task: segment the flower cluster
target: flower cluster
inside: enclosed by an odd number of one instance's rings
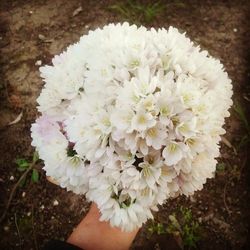
[[[33,143],[44,162],[46,174],[54,178],[61,186],[80,194],[85,194],[88,199],[96,203],[101,212],[101,220],[110,221],[111,225],[129,231],[139,226],[152,216],[152,210],[157,210],[157,205],[162,204],[169,198],[180,194],[191,195],[202,188],[207,178],[213,177],[219,151],[220,134],[226,133],[223,127],[225,117],[229,116],[228,108],[232,105],[232,87],[231,82],[221,63],[196,46],[184,35],[174,28],[154,30],[125,23],[121,24],[111,24],[82,36],[79,42],[68,47],[66,51],[52,59],[53,66],[44,66],[39,69],[45,84],[38,99],[38,109],[42,114],[31,127]]]

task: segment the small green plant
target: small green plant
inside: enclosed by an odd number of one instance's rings
[[[222,163],[218,163],[216,166],[216,171],[221,173],[225,171],[226,165],[224,162],[220,162]]]
[[[32,162],[30,162],[27,160],[23,158],[16,159],[15,163],[16,161],[18,171],[22,172],[27,171],[27,172],[32,171],[30,180],[31,180],[32,183],[37,183],[39,180],[39,172],[34,167],[37,162],[39,159],[38,153],[36,152],[34,152]],[[20,186],[24,186],[26,182],[27,174],[26,174],[20,183]]]
[[[22,172],[21,176],[20,177],[13,187],[10,193],[7,203],[3,212],[0,218],[0,223],[5,219],[7,212],[10,206],[12,200],[15,195],[16,191],[20,186],[24,186],[26,182],[26,179],[30,171],[31,172],[32,171],[31,175],[31,179],[30,179],[32,183],[35,183],[39,181],[39,174],[35,167],[39,160],[39,156],[37,152],[34,152],[32,161],[30,162],[27,160],[23,158],[20,158],[15,161],[16,162],[18,171]]]
[[[158,222],[152,221],[148,227],[148,231],[150,234],[150,236],[154,234],[155,232],[158,235],[165,234],[167,232],[163,224]]]
[[[137,0],[136,1],[128,0],[126,1],[122,1],[108,7],[110,10],[118,14],[123,17],[126,21],[129,21],[137,24],[146,23],[146,24],[151,22],[159,15],[164,11],[165,7],[165,6],[161,1],[157,2],[144,4]]]
[[[236,103],[233,107],[236,114],[238,118],[241,122],[243,124],[245,132],[241,138],[239,143],[237,147],[239,149],[240,149],[246,146],[250,143],[250,125],[246,115],[245,111],[242,106],[238,103]]]
[[[192,211],[188,208],[185,208],[181,207],[178,213],[178,216],[174,213],[169,216],[170,223],[167,228],[167,232],[176,236],[180,236],[182,240],[182,244],[185,248],[190,249],[195,248],[197,247],[197,243],[200,239],[200,226],[198,222],[193,219]]]
[[[241,174],[241,168],[238,167],[240,166],[235,165],[234,164],[231,168],[230,174],[231,172],[231,178],[234,178],[238,180],[239,181],[241,177],[242,172]]]

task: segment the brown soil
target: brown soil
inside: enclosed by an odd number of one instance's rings
[[[0,105],[1,109],[0,128],[0,149],[1,153],[0,162],[0,213],[3,212],[11,191],[21,174],[16,168],[15,159],[24,157],[30,159],[33,153],[33,149],[30,145],[30,126],[37,116],[36,105],[36,99],[42,87],[42,82],[39,76],[37,61],[41,60],[43,65],[49,63],[54,54],[58,54],[70,44],[76,42],[80,36],[89,30],[108,23],[123,21],[123,18],[107,9],[108,6],[119,1],[109,0],[105,1],[55,0],[30,0],[8,1],[2,0],[0,4],[0,47],[1,51],[0,64]],[[249,204],[249,173],[247,156],[247,147],[242,148],[235,153],[233,149],[222,143],[220,162],[225,164],[225,170],[217,172],[214,180],[209,180],[202,191],[198,192],[191,198],[180,197],[167,202],[155,216],[156,220],[168,226],[169,221],[168,216],[177,210],[181,205],[191,209],[195,220],[201,221],[201,238],[198,244],[198,249],[250,249],[248,238]],[[204,1],[193,0],[181,1],[161,1],[166,3],[166,10],[146,26],[163,27],[174,26],[184,31],[203,48],[207,49],[211,55],[221,59],[234,85],[234,99],[246,106],[249,102],[249,80],[250,74],[248,62],[248,58],[250,51],[250,27],[248,22],[250,7],[250,1]],[[83,197],[75,195],[60,188],[48,182],[42,169],[42,162],[37,165],[41,178],[37,184],[27,182],[25,186],[18,188],[5,218],[0,227],[0,249],[40,249],[50,238],[66,239],[68,235],[86,213],[89,205]],[[148,237],[147,231],[148,225],[144,225],[131,248],[138,249],[178,249],[176,239],[169,235],[155,235]],[[227,121],[227,133],[225,137],[232,145],[237,146],[241,137],[245,134],[244,128],[232,110],[232,115]],[[6,125],[15,119],[23,111],[23,116],[17,124]],[[73,12],[81,5],[83,10],[73,17]],[[56,206],[52,205],[56,199],[60,203]]]

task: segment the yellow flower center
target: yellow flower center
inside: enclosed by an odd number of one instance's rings
[[[179,130],[182,132],[187,132],[189,129],[187,124],[182,124],[184,125],[180,126]]]
[[[157,132],[156,128],[150,128],[147,133],[148,133],[149,136],[153,138],[157,137]]]
[[[78,155],[76,155],[70,158],[70,160],[71,164],[75,166],[75,167],[79,165],[81,161],[81,160]]]
[[[141,191],[141,195],[144,196],[148,196],[150,191],[151,190],[147,187],[142,190]]]
[[[153,108],[153,104],[151,100],[147,100],[144,104],[144,107],[147,109],[152,109]]]
[[[138,67],[140,65],[140,61],[136,59],[135,59],[131,61],[130,66],[131,67]]]
[[[206,106],[203,104],[199,104],[201,105],[198,105],[196,109],[198,113],[199,112],[204,112],[206,110]]]
[[[177,149],[177,145],[173,143],[169,145],[168,146],[168,151],[171,153],[175,152]]]
[[[189,102],[191,99],[191,98],[190,94],[186,93],[184,94],[183,95],[183,100],[185,104]]]
[[[190,138],[186,140],[186,142],[189,146],[193,146],[195,144],[195,140],[191,138]]]
[[[171,118],[172,121],[174,126],[178,125],[179,121],[179,118],[176,116],[175,116]]]
[[[101,69],[101,75],[103,76],[107,76],[107,70],[105,69]]]
[[[146,121],[145,116],[141,115],[138,117],[138,121],[140,124],[144,124]]]
[[[106,117],[102,119],[102,123],[106,126],[109,127],[111,124],[110,120]]]
[[[142,170],[142,173],[143,177],[147,178],[147,177],[151,176],[152,172],[150,168],[150,165],[146,164],[145,164]]]
[[[169,107],[165,106],[166,107],[162,107],[160,110],[161,115],[165,116],[169,115],[170,111]]]

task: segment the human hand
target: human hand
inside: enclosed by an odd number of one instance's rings
[[[99,220],[100,216],[100,212],[96,204],[92,202],[90,209],[88,213],[74,230],[68,239],[67,242],[71,244],[84,249],[85,250],[128,250],[133,241],[136,235],[139,230],[139,228],[131,232],[124,232],[120,229],[116,227],[112,227],[108,222]],[[47,180],[56,185],[59,184],[52,178],[47,176]]]
[[[100,216],[100,212],[95,203],[92,204],[88,213],[72,233],[68,239],[67,242],[77,246],[86,250],[92,249],[95,250],[124,250],[129,248],[133,241],[139,229],[137,229],[131,232],[122,232],[120,228],[112,227],[109,222],[103,221],[103,222],[99,220]]]

